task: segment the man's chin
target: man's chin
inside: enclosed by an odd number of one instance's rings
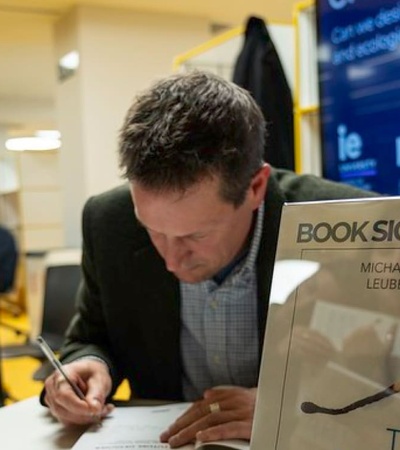
[[[201,273],[194,271],[192,272],[188,271],[186,272],[173,272],[173,273],[179,280],[184,282],[187,283],[198,283],[206,280],[210,278],[207,274]]]

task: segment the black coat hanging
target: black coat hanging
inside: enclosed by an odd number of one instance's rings
[[[262,110],[267,123],[267,144],[265,150],[265,160],[273,166],[293,170],[294,166],[294,136],[293,113],[293,103],[291,91],[278,55],[265,23],[261,18],[251,17],[247,21],[244,44],[236,62],[234,69],[233,81],[250,92]]]

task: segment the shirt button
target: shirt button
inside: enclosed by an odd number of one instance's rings
[[[215,310],[216,308],[217,310],[218,304],[217,300],[212,300],[210,303],[211,308]]]
[[[220,364],[220,357],[218,355],[214,355],[213,359],[215,364],[218,364],[216,365]]]

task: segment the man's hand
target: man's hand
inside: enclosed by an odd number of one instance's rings
[[[79,424],[81,425],[95,422],[109,414],[113,408],[113,404],[105,404],[107,396],[111,390],[112,382],[107,366],[101,362],[90,359],[83,359],[64,365],[63,367],[68,377],[75,382],[85,395],[86,400],[80,399],[74,392],[71,387],[63,377],[56,371],[46,379],[45,384],[46,393],[44,399],[54,417],[62,423],[66,425]]]
[[[251,436],[257,389],[255,388],[228,387],[226,388],[216,388],[205,391],[203,399],[197,401],[164,432],[160,436],[161,442],[167,442],[173,447],[178,447],[197,440],[204,442],[226,439],[245,439],[249,440]]]

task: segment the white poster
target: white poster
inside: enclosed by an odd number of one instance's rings
[[[267,324],[251,448],[257,450],[400,450],[400,197],[288,204],[283,210]],[[285,294],[278,296],[277,290]]]

